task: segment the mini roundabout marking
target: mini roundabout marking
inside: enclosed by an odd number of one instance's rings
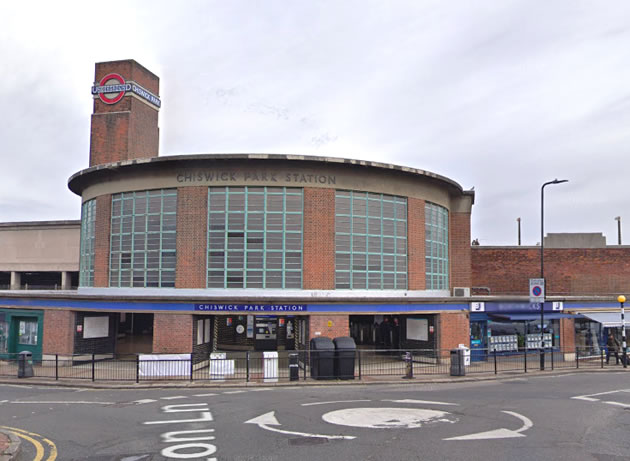
[[[398,429],[416,429],[441,423],[454,424],[460,420],[448,411],[422,408],[412,408],[408,407],[362,407],[333,410],[322,415],[322,420],[332,425],[360,428],[393,430]],[[466,441],[525,437],[524,432],[533,426],[533,422],[524,416],[512,411],[502,411],[502,413],[510,415],[520,420],[523,424],[518,430],[512,430],[503,428],[477,433],[441,439],[447,441]],[[281,424],[276,417],[275,410],[244,422],[247,424],[254,424],[265,430],[295,436],[333,440],[353,440],[358,436],[344,435],[333,435],[319,434],[281,429]],[[383,400],[382,402],[397,402],[409,404],[416,403],[447,405],[459,405],[454,403],[425,401],[401,400]],[[321,402],[321,404],[342,403],[340,400],[336,402]]]

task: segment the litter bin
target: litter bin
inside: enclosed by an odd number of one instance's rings
[[[28,351],[23,351],[18,354],[18,373],[17,377],[22,378],[33,377],[34,375],[33,368],[32,353]]]
[[[299,370],[298,353],[289,353],[289,375],[290,381],[295,381],[299,380]]]
[[[336,378],[341,379],[354,379],[355,375],[355,367],[356,345],[354,339],[350,337],[338,337],[333,340],[336,352],[335,356],[334,373]]]
[[[310,340],[310,352],[311,364],[310,362],[311,377],[318,380],[325,379],[332,379],[335,377],[334,372],[334,365],[335,347],[333,341],[327,337],[318,337]]]
[[[450,352],[450,376],[465,376],[465,368],[464,349],[452,349]]]

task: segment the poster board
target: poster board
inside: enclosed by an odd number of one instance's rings
[[[83,323],[83,339],[101,338],[109,336],[109,316],[85,316]]]
[[[408,340],[428,341],[428,319],[407,318],[406,322],[407,328],[406,336]]]

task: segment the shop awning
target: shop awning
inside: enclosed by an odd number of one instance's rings
[[[583,316],[588,318],[596,322],[601,323],[605,327],[621,327],[621,317],[619,312],[580,312]],[[626,320],[626,325],[630,326],[630,319]]]
[[[521,313],[522,314],[489,314],[490,317],[497,319],[504,320],[521,321],[525,321],[540,320],[540,313],[529,313],[525,314]],[[555,312],[549,312],[551,313],[544,312],[544,320],[554,320],[564,318],[576,318],[577,316],[573,314],[567,314]]]

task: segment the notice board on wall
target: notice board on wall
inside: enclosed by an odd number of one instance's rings
[[[407,328],[406,336],[408,340],[428,341],[428,319],[407,318],[406,322]]]
[[[93,316],[91,317],[84,317],[83,336],[84,339],[96,338],[109,337],[109,316]]]

